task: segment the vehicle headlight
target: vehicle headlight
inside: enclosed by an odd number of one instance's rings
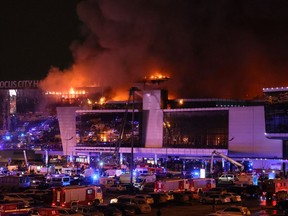
[[[116,198],[114,198],[110,200],[110,203],[117,203],[118,201],[118,199]]]

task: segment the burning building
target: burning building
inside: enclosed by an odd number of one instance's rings
[[[0,100],[2,101],[0,109],[1,113],[0,122],[0,130],[4,132],[16,130],[17,125],[17,121],[22,120],[20,121],[30,120],[40,115],[48,116],[51,115],[56,115],[56,107],[67,106],[71,106],[84,107],[91,110],[93,106],[104,103],[111,95],[111,91],[109,88],[101,87],[84,87],[72,88],[63,91],[43,90],[40,86],[40,80],[22,80],[20,81],[0,81]]]

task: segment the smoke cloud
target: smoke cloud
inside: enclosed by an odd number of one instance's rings
[[[167,88],[170,96],[185,98],[198,98],[202,97],[215,98],[254,99],[262,96],[262,87],[287,86],[286,76],[287,66],[287,14],[288,5],[283,1],[278,5],[273,1],[234,1],[228,0],[216,1],[206,0],[202,1],[180,0],[84,0],[79,2],[77,9],[78,17],[84,23],[80,32],[86,40],[76,41],[70,47],[74,57],[74,64],[64,72],[53,67],[41,84],[44,89],[52,88],[54,89],[84,86],[110,86],[116,94],[121,91],[126,91],[132,86],[146,77],[156,73],[170,76],[169,80],[162,84],[164,88]]]

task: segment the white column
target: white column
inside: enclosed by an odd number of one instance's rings
[[[157,154],[155,154],[154,157],[154,164],[157,165],[158,161]]]
[[[120,164],[123,164],[123,153],[120,153],[120,158],[119,161],[120,159]]]

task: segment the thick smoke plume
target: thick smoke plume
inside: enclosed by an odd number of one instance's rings
[[[117,96],[120,90],[125,91],[146,77],[156,73],[170,76],[170,80],[163,83],[171,96],[186,98],[213,97],[244,99],[250,99],[262,96],[262,87],[286,86],[287,54],[287,11],[288,7],[286,3],[279,7],[272,1],[233,1],[229,0],[217,1],[206,0],[202,1],[182,0],[85,0],[78,3],[77,11],[79,18],[84,24],[80,31],[86,40],[75,42],[70,46],[74,56],[74,64],[65,71],[60,71],[56,68],[51,69],[47,77],[42,83],[42,88],[66,88],[84,86],[110,86]]]

